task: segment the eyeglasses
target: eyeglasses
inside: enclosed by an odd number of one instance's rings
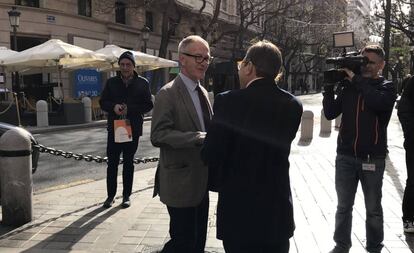
[[[205,60],[207,64],[211,63],[213,59],[214,58],[209,56],[205,57],[201,55],[195,55],[184,52],[181,53],[187,56],[192,57],[195,59],[196,63],[199,63],[200,64],[204,62]]]

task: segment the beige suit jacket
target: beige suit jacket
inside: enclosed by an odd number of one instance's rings
[[[201,160],[200,153],[201,146],[204,140],[205,134],[201,129],[201,125],[195,108],[189,93],[181,78],[178,76],[171,82],[162,87],[156,96],[152,115],[151,136],[151,141],[153,145],[160,148],[160,159],[157,170],[156,176],[154,193],[159,194],[161,202],[172,207],[192,207],[199,204],[207,191],[208,169]],[[208,95],[206,90],[202,88],[204,94],[208,102]],[[209,109],[211,112],[211,106],[209,103]]]

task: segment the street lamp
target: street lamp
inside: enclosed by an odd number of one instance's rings
[[[14,7],[13,5],[12,10],[8,11],[9,18],[10,24],[13,30],[13,47],[12,49],[17,51],[17,28],[19,27],[20,15],[21,14],[18,10],[17,12],[15,5]],[[16,88],[17,82],[17,72],[14,72],[12,75],[12,90]]]
[[[144,26],[141,31],[142,35],[142,39],[144,43],[143,52],[146,53],[147,49],[147,43],[149,39],[150,35],[150,28],[146,26]]]
[[[21,13],[15,9],[17,8],[13,6],[12,9],[13,10],[8,11],[9,18],[10,24],[13,30],[13,47],[12,49],[17,51],[17,37],[16,32],[17,34],[17,28],[19,27],[20,15]]]

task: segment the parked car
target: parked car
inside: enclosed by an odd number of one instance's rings
[[[31,141],[32,147],[32,172],[33,174],[36,170],[38,165],[39,153],[40,153],[38,149],[33,147],[33,146],[38,144],[38,143],[31,133],[28,131],[22,128],[19,129],[22,129],[28,135]],[[7,131],[15,128],[19,128],[17,126],[6,123],[0,122],[0,137]]]

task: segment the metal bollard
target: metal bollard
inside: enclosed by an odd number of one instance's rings
[[[84,106],[84,119],[86,123],[92,122],[92,103],[90,98],[88,97],[83,97],[82,100],[82,102]]]
[[[25,132],[18,128],[15,128],[4,133],[0,139],[0,164],[1,188],[2,222],[4,225],[19,226],[31,221],[33,218],[32,195],[32,176],[31,169],[32,165],[31,154],[31,143],[30,139]]]
[[[37,126],[40,127],[45,127],[49,126],[48,119],[48,106],[47,102],[43,100],[39,100],[36,104],[36,108]]]
[[[325,117],[324,111],[322,108],[321,113],[321,117],[320,122],[321,126],[320,131],[320,135],[327,135],[331,133],[332,123],[332,122]]]
[[[308,141],[312,139],[313,137],[313,131],[314,119],[314,115],[312,111],[304,111],[302,115],[301,128],[301,134],[300,141]]]
[[[335,128],[338,129],[339,129],[341,124],[342,114],[340,114],[335,120]]]

